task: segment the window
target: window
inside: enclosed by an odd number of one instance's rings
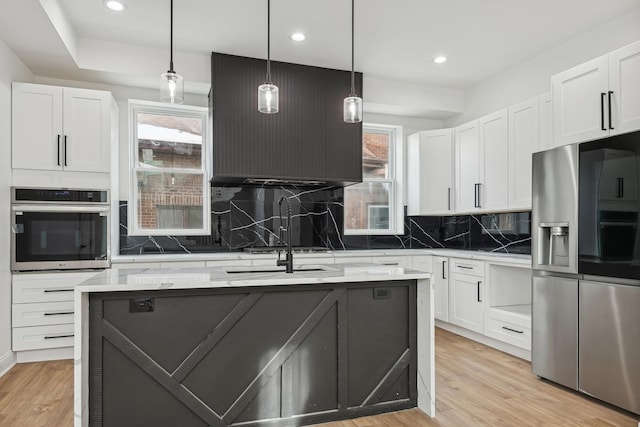
[[[128,210],[130,235],[210,235],[210,210],[208,174],[207,170],[209,150],[207,144],[207,109],[202,107],[182,106],[140,101],[129,101],[132,163],[131,194]]]
[[[363,183],[357,184],[345,187],[344,192],[345,211],[344,216],[344,226],[345,234],[403,234],[404,225],[401,182],[402,138],[402,128],[397,126],[371,125],[365,124],[363,128],[363,139],[362,143],[363,159]]]

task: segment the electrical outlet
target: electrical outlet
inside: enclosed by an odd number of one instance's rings
[[[153,298],[138,298],[136,299],[130,299],[130,307],[129,309],[130,313],[150,312],[154,312],[154,302]]]
[[[391,295],[390,290],[387,288],[374,288],[374,292],[373,297],[375,299],[390,299]]]

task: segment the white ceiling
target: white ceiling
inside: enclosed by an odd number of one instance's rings
[[[640,5],[638,0],[356,0],[355,68],[368,76],[392,81],[463,90],[544,52],[604,22],[626,13]],[[111,12],[103,6],[103,0],[2,0],[10,3],[0,17],[0,36],[37,76],[151,87],[157,86],[159,74],[167,70],[169,59],[169,0],[125,0],[128,7],[124,13]],[[187,91],[206,94],[209,84],[209,56],[211,51],[266,58],[266,0],[174,0],[174,69],[185,77]],[[350,0],[272,0],[272,60],[350,70]],[[303,31],[308,37],[302,44],[293,42],[287,38],[294,31]],[[438,54],[446,54],[451,60],[441,66],[430,61]]]

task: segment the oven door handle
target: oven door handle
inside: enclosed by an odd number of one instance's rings
[[[13,205],[11,210],[15,213],[26,212],[41,212],[64,213],[108,213],[111,208],[107,205],[91,206],[93,205],[46,205]]]

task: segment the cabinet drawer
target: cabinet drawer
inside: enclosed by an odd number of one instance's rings
[[[34,303],[45,302],[68,301],[73,301],[74,295],[74,285],[60,283],[56,281],[49,282],[43,281],[38,281],[19,283],[13,282],[13,292],[12,299],[13,303]]]
[[[408,268],[412,268],[412,260],[410,256],[390,257],[392,256],[377,256],[370,258],[372,262],[385,265],[396,265],[402,267]]]
[[[39,303],[27,304],[13,304],[12,309],[12,327],[38,326],[74,323],[74,301],[64,301],[62,302]]]
[[[485,322],[485,335],[498,340],[523,348],[527,350],[531,350],[531,332],[530,321],[528,326],[524,326],[523,323],[527,323],[515,318],[508,319],[504,316],[492,312],[487,315],[487,322]]]
[[[484,262],[482,261],[450,258],[451,266],[451,272],[477,276],[484,276]]]
[[[413,269],[431,273],[433,272],[433,256],[429,255],[423,256],[413,256],[412,263],[413,261]]]
[[[373,262],[371,257],[363,256],[362,257],[356,256],[336,256],[338,257],[334,257],[334,263],[336,264],[353,263],[369,263]]]
[[[60,325],[41,326],[25,327],[12,328],[13,337],[12,338],[12,351],[18,351],[44,349],[62,347],[70,347],[74,345],[74,324],[64,324]]]

